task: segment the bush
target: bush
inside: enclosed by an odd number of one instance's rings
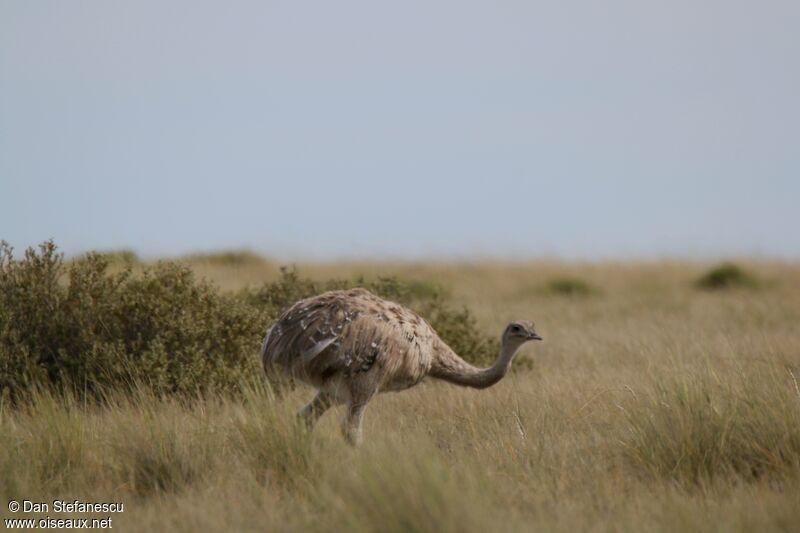
[[[586,282],[577,278],[564,277],[550,280],[545,287],[545,292],[556,295],[577,296],[588,296],[596,291]]]
[[[258,349],[267,325],[276,320],[281,311],[300,299],[331,289],[361,286],[391,300],[413,307],[427,319],[452,348],[477,364],[486,364],[494,359],[497,344],[475,331],[475,319],[468,310],[451,307],[442,288],[428,283],[401,281],[395,278],[314,281],[300,277],[295,270],[283,269],[279,280],[240,294],[224,294],[206,281],[198,280],[187,266],[172,262],[161,262],[133,275],[130,263],[117,273],[110,270],[108,257],[92,252],[66,266],[52,241],[40,245],[38,251],[28,248],[22,260],[14,260],[11,247],[0,242],[0,394],[14,398],[38,384],[71,389],[78,393],[96,395],[108,387],[144,386],[159,393],[199,394],[210,390],[237,390],[246,377],[259,373]]]
[[[702,289],[715,290],[739,287],[750,288],[755,288],[758,284],[754,276],[737,265],[733,263],[723,263],[711,269],[702,276],[696,282],[696,286]]]
[[[108,260],[100,254],[89,254],[67,266],[51,241],[39,246],[39,252],[29,249],[21,261],[14,261],[10,247],[5,243],[0,244],[0,390],[13,396],[36,384],[64,386],[92,393],[107,385],[127,385],[140,380],[159,392],[196,392],[212,388],[233,388],[243,375],[257,368],[253,354],[257,350],[265,319],[259,310],[232,297],[219,294],[211,284],[197,280],[189,269],[174,263],[162,263],[146,268],[140,276],[133,277],[129,268],[117,273],[109,273]]]

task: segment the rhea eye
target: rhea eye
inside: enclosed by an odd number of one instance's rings
[[[518,325],[514,325],[513,327],[512,325],[511,331],[515,333],[519,333],[521,330],[521,329]]]

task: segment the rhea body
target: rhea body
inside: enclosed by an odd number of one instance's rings
[[[396,303],[382,299],[366,290],[358,288],[344,291],[332,291],[299,301],[284,312],[273,326],[268,329],[261,348],[262,362],[268,377],[275,382],[291,379],[301,380],[318,390],[317,396],[299,412],[310,428],[330,406],[341,404],[346,406],[342,427],[345,439],[356,446],[362,441],[362,422],[366,405],[377,393],[407,389],[430,377],[473,388],[486,388],[496,383],[505,376],[519,347],[529,340],[541,340],[530,321],[512,321],[503,333],[500,353],[492,367],[481,369],[469,364],[454,352],[425,320],[411,310]]]

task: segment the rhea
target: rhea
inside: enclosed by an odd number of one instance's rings
[[[316,397],[298,413],[310,428],[330,406],[345,404],[345,411],[342,428],[345,439],[354,446],[362,442],[362,422],[368,402],[379,392],[398,391],[413,387],[428,376],[458,385],[482,389],[495,384],[505,376],[519,347],[527,341],[543,339],[536,333],[533,322],[520,320],[509,323],[503,332],[500,353],[492,367],[481,369],[467,363],[448,346],[428,323],[413,311],[396,303],[385,300],[364,289],[331,291],[299,301],[286,310],[266,333],[261,350],[263,367],[270,381],[277,383],[298,379],[317,389]]]

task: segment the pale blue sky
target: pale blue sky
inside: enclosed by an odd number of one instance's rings
[[[587,259],[758,255],[800,258],[800,1],[445,1],[166,1],[0,0],[0,236],[19,249],[51,237],[70,254],[93,248],[132,248],[147,256],[245,246],[281,258],[539,256]]]

